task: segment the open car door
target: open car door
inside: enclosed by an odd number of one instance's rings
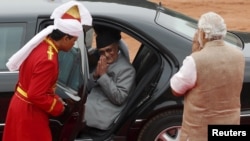
[[[57,85],[56,92],[66,103],[66,109],[62,116],[56,117],[51,117],[50,121],[50,125],[54,141],[60,139],[60,141],[66,140],[68,141],[73,140],[77,133],[80,129],[82,125],[82,119],[84,112],[84,104],[86,100],[87,92],[86,85],[87,87],[87,79],[89,78],[88,67],[87,52],[84,41],[84,34],[78,38],[78,39],[73,48],[69,52],[65,52],[59,51],[59,73]]]

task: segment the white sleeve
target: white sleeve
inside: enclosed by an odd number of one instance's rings
[[[183,64],[180,69],[176,74],[174,74],[170,80],[170,85],[172,89],[176,92],[180,94],[185,94],[187,90],[188,90],[194,87],[196,82],[197,75],[196,71],[196,67],[195,62],[192,56],[188,56],[183,60]]]

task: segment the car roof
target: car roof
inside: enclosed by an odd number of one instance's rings
[[[54,9],[58,6],[63,2],[69,1],[71,0],[1,0],[1,5],[5,6],[0,8],[0,15],[1,19],[11,19],[15,18],[19,19],[27,17],[32,18],[36,18],[39,16],[50,16]],[[95,1],[95,3],[91,3],[94,1],[83,1],[84,5],[89,9],[90,13],[96,17],[100,16],[115,19],[126,21],[128,20],[130,21],[134,21],[131,19],[137,19],[150,21],[154,18],[155,14],[156,13],[148,12],[150,10],[143,8],[139,8],[138,6],[130,5],[123,5],[118,3],[114,3],[115,0],[112,3],[111,1],[107,2]],[[155,8],[155,4],[149,3],[147,3],[151,6]],[[146,13],[144,17],[143,14],[135,14],[137,13]],[[127,10],[128,6],[131,10],[129,11]],[[125,18],[130,17],[129,20]],[[137,3],[137,5],[139,4],[141,3]]]
[[[51,14],[54,8],[60,4],[59,2],[55,2],[48,0],[1,0],[1,5],[4,7],[1,7],[0,12],[0,17],[9,17],[18,16],[29,15],[29,16],[33,15],[44,14],[46,15]]]
[[[186,16],[166,8],[161,7],[157,4],[148,1],[142,0],[91,0],[89,1],[83,1],[83,3],[94,17],[94,20],[99,21],[105,20],[105,22],[117,22],[116,24],[123,23],[124,27],[131,31],[136,29],[135,33],[139,33],[141,39],[146,39],[150,42],[155,41],[152,45],[158,42],[158,47],[164,51],[170,50],[173,54],[180,55],[178,58],[179,62],[184,59],[183,57],[189,54],[191,50],[192,35],[186,36],[181,33],[177,33],[176,31],[172,31],[172,27],[181,27],[174,24],[170,22],[176,19],[185,21],[185,25],[190,25],[196,23],[196,21]],[[14,19],[31,18],[35,21],[38,16],[45,16],[49,17],[53,10],[63,2],[70,1],[68,0],[14,0],[1,0],[1,5],[5,5],[0,10],[0,15],[1,19]],[[171,15],[161,18],[159,13],[165,13],[165,15]],[[184,28],[186,29],[190,27],[188,26]],[[162,38],[167,35],[169,37]]]
[[[185,56],[189,54],[191,50],[191,38],[183,37],[176,37],[177,34],[156,22],[157,15],[157,11],[161,7],[154,3],[146,1],[140,0],[136,1],[132,0],[125,1],[119,0],[103,0],[105,1],[97,0],[91,0],[89,1],[83,1],[83,3],[87,8],[90,12],[93,17],[95,22],[102,21],[107,23],[111,22],[119,27],[119,24],[128,31],[135,34],[139,38],[144,41],[150,46],[155,46],[155,48],[160,50],[163,54],[177,58],[181,63]],[[49,17],[55,8],[63,2],[69,1],[67,0],[57,0],[53,1],[49,0],[2,0],[0,4],[5,6],[0,9],[0,18],[6,21],[22,20],[26,22],[35,22],[38,16],[45,16]],[[176,17],[182,17],[175,13],[172,13],[173,17],[171,19],[165,18],[166,22],[171,20]],[[182,44],[190,44],[186,46]]]
[[[112,21],[116,21],[121,23],[127,27],[125,28],[130,28],[137,31],[134,32],[143,35],[139,38],[147,40],[150,45],[155,45],[157,45],[157,49],[161,49],[160,51],[164,54],[172,52],[180,55],[180,57],[176,57],[180,60],[184,59],[183,56],[186,56],[191,50],[191,37],[187,38],[188,37],[177,37],[175,33],[167,28],[160,25],[156,22],[157,16],[157,11],[161,10],[166,12],[166,9],[160,9],[164,7],[162,7],[157,5],[157,4],[146,1],[142,3],[134,2],[128,4],[125,2],[114,0],[110,0],[109,2],[105,2],[99,1],[95,3],[91,1],[86,1],[84,3],[90,11],[91,14],[94,15],[95,19],[96,20],[100,18],[100,20],[106,20],[106,22]],[[184,18],[170,10],[167,12],[173,12],[174,17],[170,17],[171,19],[162,19],[167,22],[172,19],[173,18]],[[183,44],[188,44],[189,41],[190,47],[183,47]],[[176,40],[184,40],[182,42]],[[165,40],[168,38],[170,40]],[[153,42],[152,44],[149,42]]]

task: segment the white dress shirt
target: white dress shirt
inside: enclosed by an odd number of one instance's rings
[[[180,94],[185,94],[187,90],[188,90],[194,87],[196,82],[197,75],[196,70],[196,65],[194,60],[192,56],[188,56],[183,60],[183,64],[180,69],[177,73],[173,75],[170,81],[170,85],[172,89],[176,92]]]

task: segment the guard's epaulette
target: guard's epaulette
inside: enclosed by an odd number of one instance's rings
[[[48,60],[52,60],[53,56],[54,55],[52,46],[49,46],[47,52],[48,56]]]
[[[52,60],[54,54],[53,49],[57,52],[58,52],[57,48],[55,46],[52,41],[47,38],[44,40],[49,44],[47,52],[48,56],[48,60]]]

